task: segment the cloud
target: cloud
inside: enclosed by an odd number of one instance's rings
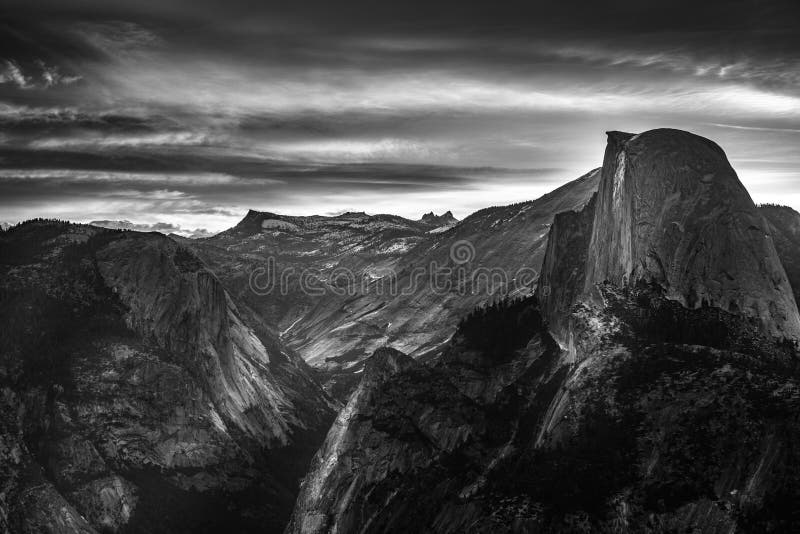
[[[800,128],[800,57],[793,18],[798,6],[782,0],[645,3],[627,0],[596,4],[507,2],[500,5],[429,2],[319,2],[279,6],[274,3],[140,0],[131,4],[88,0],[68,5],[51,0],[36,3],[11,0],[14,18],[0,23],[0,127],[0,210],[32,215],[48,214],[155,224],[161,220],[187,228],[220,229],[248,207],[308,214],[366,204],[378,210],[418,216],[423,211],[453,209],[461,216],[486,204],[526,200],[600,164],[607,129],[640,131],[656,127],[684,128],[714,138],[727,150],[747,186],[777,198],[788,191],[789,179],[774,180],[776,171],[789,172],[796,159],[796,130]],[[759,180],[776,184],[774,192],[758,187]]]
[[[9,84],[21,90],[41,89],[45,89],[60,85],[70,85],[80,80],[81,76],[62,75],[57,66],[47,65],[40,59],[36,59],[31,67],[25,73],[18,62],[11,60],[4,60],[3,65],[0,69],[0,84]]]
[[[68,137],[44,138],[36,139],[28,144],[32,149],[54,149],[82,147],[88,149],[126,148],[134,147],[138,148],[159,147],[190,146],[200,146],[219,141],[208,134],[183,131],[181,132],[166,132],[141,135],[119,134],[115,135],[89,136],[82,137],[75,135]]]
[[[82,22],[73,27],[72,31],[85,40],[97,49],[112,56],[119,54],[142,50],[151,47],[159,46],[164,44],[163,40],[151,30],[134,22],[122,20],[113,20],[98,22]]]
[[[90,170],[56,169],[0,169],[0,179],[10,179],[30,181],[53,180],[69,181],[74,183],[85,182],[130,183],[142,184],[153,183],[157,184],[204,185],[224,185],[236,182],[237,178],[229,175],[212,173],[182,174],[149,173],[141,172],[125,172]]]
[[[9,60],[4,60],[5,66],[0,73],[0,83],[10,83],[15,85],[21,89],[28,89],[33,87],[30,79],[26,76],[25,76],[16,62]]]
[[[709,125],[723,128],[740,130],[766,132],[781,133],[800,133],[800,128],[784,128],[762,127],[741,125],[737,125],[716,123],[712,123]]]

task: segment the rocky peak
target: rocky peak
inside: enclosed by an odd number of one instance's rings
[[[569,220],[571,227],[562,232],[557,218],[550,236],[590,234],[585,262],[579,248],[583,246],[580,238],[558,246],[557,238],[547,253],[558,255],[545,260],[546,268],[556,280],[559,272],[583,271],[583,286],[572,301],[593,299],[594,285],[606,281],[619,285],[628,285],[641,281],[661,286],[667,297],[689,308],[712,306],[758,320],[765,333],[777,338],[800,339],[800,319],[788,280],[765,222],[719,146],[710,140],[681,130],[658,129],[636,135],[620,132],[609,132],[597,198],[591,216],[581,217],[583,228],[574,229],[575,217]],[[551,314],[569,304],[556,301],[558,295],[551,295],[546,307]],[[562,342],[566,340],[567,332],[555,332]]]
[[[349,211],[343,213],[337,217],[346,219],[351,218],[356,218],[369,217],[367,213],[363,211],[357,212]]]
[[[377,382],[382,381],[404,370],[416,365],[413,359],[407,355],[395,349],[388,347],[383,347],[376,350],[370,358],[365,361],[364,380],[371,382]]]
[[[433,211],[426,213],[421,217],[420,222],[429,225],[437,227],[452,225],[458,222],[458,221],[449,210],[441,215],[436,215]]]
[[[264,220],[268,218],[273,218],[278,216],[273,214],[249,209],[247,213],[240,222],[230,229],[222,233],[225,234],[254,234],[261,231],[261,225]]]

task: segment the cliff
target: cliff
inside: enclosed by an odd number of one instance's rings
[[[332,420],[334,405],[311,376],[307,365],[259,325],[245,306],[237,304],[194,254],[163,235],[117,231],[39,220],[13,228],[0,239],[0,318],[7,327],[0,336],[0,386],[3,417],[0,421],[0,469],[3,481],[0,503],[0,531],[21,532],[191,532],[229,528],[239,531],[279,531],[284,525],[301,476]]]
[[[595,284],[607,281],[620,286],[655,283],[663,289],[667,297],[691,308],[710,306],[757,320],[765,334],[781,339],[800,340],[800,318],[791,288],[768,227],[734,172],[721,148],[710,140],[680,130],[658,129],[637,135],[610,131],[592,221],[581,221],[585,231],[590,231],[582,290],[569,302],[562,302],[553,307],[553,324],[559,324],[559,313],[579,300],[593,300]],[[551,255],[559,260],[545,260],[552,272],[582,268],[566,254],[553,250]],[[561,229],[554,226],[551,234],[557,243]],[[569,334],[565,331],[555,331],[562,342]]]
[[[773,205],[763,205],[759,207],[759,211],[764,217],[779,257],[786,271],[787,276],[792,287],[796,302],[800,302],[800,213],[789,207]]]

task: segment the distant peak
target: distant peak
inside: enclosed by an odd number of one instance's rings
[[[458,220],[453,216],[452,212],[448,210],[441,215],[437,215],[432,211],[424,214],[419,221],[426,224],[437,226],[443,226],[455,224]]]
[[[260,211],[249,209],[243,220],[258,218],[277,218],[282,215],[271,212],[264,211]]]

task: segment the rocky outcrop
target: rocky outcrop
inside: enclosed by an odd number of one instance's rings
[[[240,531],[279,531],[284,527],[298,481],[332,421],[334,405],[313,379],[306,364],[255,322],[248,308],[237,303],[194,254],[162,235],[115,231],[46,221],[24,224],[3,235],[1,317],[10,328],[1,335],[0,381],[5,395],[0,443],[0,469],[7,476],[0,507],[9,531],[106,532],[185,532],[231,528]]]
[[[96,253],[98,269],[105,282],[129,310],[125,317],[128,326],[172,353],[184,356],[186,369],[193,375],[204,378],[215,405],[223,418],[265,445],[285,445],[288,441],[289,415],[294,413],[294,406],[281,394],[281,390],[269,371],[270,355],[254,331],[243,324],[236,307],[217,279],[191,254],[174,243],[159,236],[144,238],[136,235],[114,241]],[[272,355],[282,358],[286,355]]]
[[[575,351],[570,324],[572,307],[583,293],[586,279],[587,261],[595,211],[596,194],[588,204],[579,211],[568,211],[557,214],[549,233],[542,272],[537,285],[537,295],[552,331],[573,358]]]
[[[356,494],[356,489],[362,482],[353,472],[354,464],[362,458],[374,457],[378,452],[374,447],[387,445],[380,443],[370,443],[371,432],[366,431],[357,424],[358,419],[369,410],[377,390],[394,376],[417,365],[410,357],[393,349],[382,348],[366,361],[361,381],[332,426],[323,445],[317,453],[306,477],[288,529],[299,532],[350,532],[355,525],[349,520],[334,516],[328,512],[333,509],[347,510]],[[382,471],[366,475],[371,479],[385,478],[392,466],[386,465],[378,468]]]
[[[690,308],[711,306],[759,321],[764,332],[779,339],[800,339],[800,319],[790,286],[766,224],[728,162],[722,149],[711,141],[689,133],[676,130],[659,129],[637,135],[610,131],[592,223],[581,298],[591,298],[595,284],[606,281],[622,286],[643,282],[659,284],[668,297]],[[559,265],[549,260],[550,272],[576,268],[576,263],[559,253]],[[560,311],[569,307],[570,302],[561,302],[555,307]],[[565,339],[569,334],[563,330],[556,334]]]
[[[767,222],[769,232],[779,257],[783,265],[790,283],[792,287],[796,302],[800,302],[800,213],[789,207],[774,205],[760,205],[759,210]]]
[[[434,229],[449,227],[451,227],[459,222],[453,215],[449,210],[441,215],[437,215],[432,211],[425,214],[421,217],[420,222],[429,226]]]

